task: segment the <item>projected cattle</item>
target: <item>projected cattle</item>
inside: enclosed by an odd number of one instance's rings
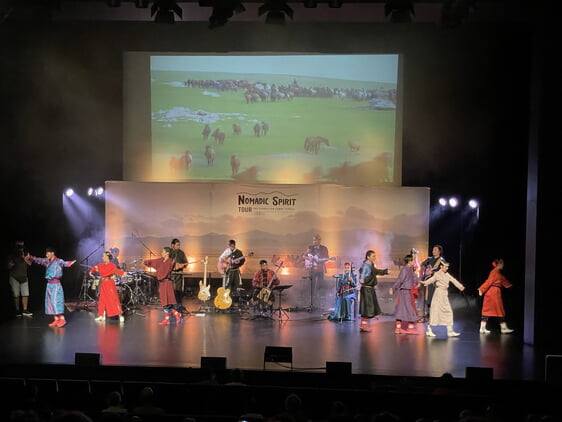
[[[208,140],[209,136],[211,132],[211,129],[209,125],[207,124],[206,124],[202,132],[203,138],[204,140]]]
[[[214,148],[209,145],[206,145],[205,149],[205,153],[204,153],[207,160],[208,165],[212,165],[214,161],[215,156],[215,152]]]
[[[239,168],[240,166],[240,162],[239,158],[235,155],[232,155],[230,161],[232,173],[231,172],[232,177],[235,177],[238,173]]]
[[[360,150],[360,144],[357,142],[352,141],[348,141],[348,145],[350,153],[351,152],[359,152]]]
[[[183,155],[178,157],[174,156],[170,158],[169,166],[171,171],[174,176],[180,176],[182,172],[188,172],[192,162],[193,157],[191,153],[188,149]]]
[[[213,133],[212,136],[215,140],[215,142],[219,144],[223,144],[225,139],[225,134],[224,132],[217,128]]]
[[[305,55],[245,56],[213,54],[209,55],[151,55],[150,91],[151,125],[149,137],[151,144],[142,148],[151,162],[137,172],[150,172],[146,179],[166,180],[171,174],[167,160],[178,151],[186,149],[199,152],[191,166],[186,180],[227,181],[253,166],[260,170],[249,176],[266,183],[323,183],[341,180],[342,176],[333,172],[347,162],[346,179],[364,185],[377,183],[363,169],[373,157],[386,152],[391,157],[386,178],[378,177],[385,184],[398,184],[400,157],[394,156],[402,136],[396,133],[397,121],[398,59],[398,55]],[[200,144],[212,146],[217,160],[211,160],[210,153]],[[233,166],[235,160],[242,161],[242,167]],[[182,178],[181,173],[175,173],[174,179]],[[385,108],[372,106],[384,102]]]
[[[318,154],[321,145],[331,146],[330,145],[329,140],[326,138],[319,136],[308,136],[305,140],[304,147],[305,151],[309,153]]]
[[[266,136],[269,130],[269,124],[267,122],[263,121],[262,120],[261,127],[261,136]]]

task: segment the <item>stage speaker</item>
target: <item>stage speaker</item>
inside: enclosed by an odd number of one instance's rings
[[[98,353],[75,353],[75,366],[89,366],[91,367],[100,366],[102,361],[102,356]]]
[[[329,375],[341,376],[352,375],[352,362],[326,362],[326,373]]]
[[[201,360],[200,367],[202,368],[216,370],[226,370],[226,357],[203,357],[202,355]]]
[[[493,368],[481,367],[466,367],[465,378],[468,380],[479,382],[488,382],[493,380]]]
[[[266,362],[285,363],[289,363],[291,370],[293,369],[292,358],[292,348],[288,347],[266,346],[264,353],[264,371],[265,369]]]
[[[562,384],[562,355],[546,355],[545,360],[545,382],[552,384]]]

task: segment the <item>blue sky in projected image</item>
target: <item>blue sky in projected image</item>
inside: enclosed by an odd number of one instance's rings
[[[319,77],[372,82],[397,83],[398,67],[398,55],[276,55],[242,56],[225,55],[219,56],[198,55],[176,56],[151,56],[151,70],[176,71],[191,71],[214,72],[218,71],[245,74],[271,74]]]

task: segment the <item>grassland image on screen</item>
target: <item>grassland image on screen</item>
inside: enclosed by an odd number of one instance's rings
[[[151,124],[152,180],[228,181],[297,184],[306,183],[337,183],[351,185],[382,185],[395,183],[397,117],[398,55],[188,55],[154,55],[150,57],[151,75]]]

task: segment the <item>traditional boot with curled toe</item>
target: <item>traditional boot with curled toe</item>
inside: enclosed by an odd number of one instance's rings
[[[366,318],[362,318],[360,324],[360,331],[363,332],[368,332],[372,331],[370,329],[368,320]]]
[[[453,326],[447,326],[447,336],[450,337],[455,337],[460,336],[460,333],[456,332],[453,330]]]
[[[428,323],[427,329],[425,335],[428,337],[434,337],[436,336],[433,332],[430,325]]]
[[[180,324],[182,321],[182,317],[181,313],[174,309],[173,311],[172,309],[172,314],[173,314],[175,318],[176,324]]]
[[[159,324],[160,325],[170,325],[170,313],[168,312],[164,312],[165,317],[164,318]]]
[[[506,333],[511,333],[515,330],[508,328],[506,322],[502,322],[500,323],[501,333],[505,334]]]
[[[487,322],[483,320],[482,322],[481,320],[479,332],[482,334],[489,334],[491,331],[486,328]]]
[[[406,329],[407,334],[417,335],[419,334],[417,330],[415,328],[414,324],[410,323],[408,326],[407,331]]]

